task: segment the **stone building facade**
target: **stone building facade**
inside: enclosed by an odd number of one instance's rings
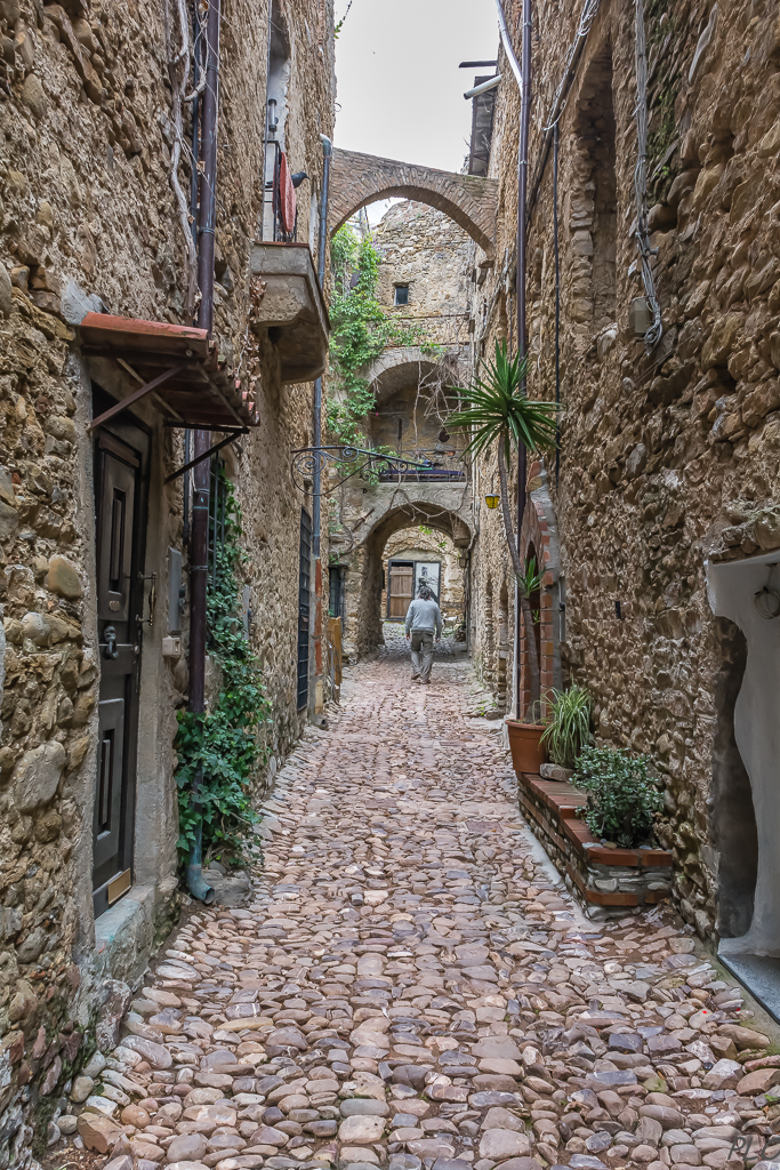
[[[187,526],[193,517],[187,476],[167,479],[187,459],[181,430],[170,426],[163,387],[92,433],[91,419],[139,387],[131,360],[87,353],[86,312],[172,327],[192,325],[188,165],[177,167],[184,209],[172,186],[177,154],[186,159],[192,122],[175,97],[187,48],[176,5],[109,4],[101,0],[4,0],[0,7],[2,94],[0,98],[0,431],[0,693],[0,1167],[21,1165],[46,1144],[47,1129],[66,1104],[74,1072],[105,1044],[154,945],[165,932],[177,907],[175,754],[176,709],[186,703],[188,603],[177,587],[187,579]],[[281,325],[270,337],[261,304],[275,286],[254,248],[263,218],[267,91],[266,60],[271,59],[290,170],[306,170],[310,180],[298,192],[297,240],[316,250],[323,153],[319,135],[331,133],[334,105],[332,8],[327,0],[241,0],[224,7],[221,31],[216,233],[215,337],[219,360],[209,374],[247,417],[245,389],[256,424],[225,455],[244,514],[248,622],[274,712],[268,735],[272,770],[299,733],[301,718],[296,693],[300,509],[312,507],[292,481],[288,451],[312,443],[312,387],[285,374]],[[93,904],[93,857],[112,795],[99,786],[98,771],[118,743],[97,719],[109,659],[135,656],[129,691],[111,703],[133,702],[138,735],[132,777],[123,779],[124,895]],[[136,551],[112,543],[105,573],[96,559],[96,503],[99,516],[136,514],[124,531]],[[104,586],[109,609],[132,626],[127,647],[115,649],[103,620]],[[100,498],[110,466],[114,496]],[[122,581],[132,579],[126,615]]]
[[[390,449],[406,460],[429,465],[421,470],[378,475],[373,480],[357,477],[334,489],[330,498],[330,570],[339,583],[345,649],[348,655],[366,654],[382,642],[381,623],[387,612],[387,547],[419,549],[415,536],[421,525],[454,544],[448,575],[463,577],[472,536],[471,495],[468,468],[462,457],[463,437],[447,433],[445,422],[455,400],[450,387],[459,385],[468,372],[470,345],[468,326],[468,274],[473,241],[445,211],[408,200],[390,206],[372,235],[379,257],[378,302],[400,325],[420,331],[414,344],[387,347],[366,373],[376,397],[376,410],[365,419],[366,440],[374,448]],[[459,587],[465,607],[465,585]]]
[[[666,812],[659,837],[674,853],[676,898],[684,915],[703,936],[719,935],[725,950],[780,955],[775,849],[769,842],[780,817],[775,760],[778,678],[776,599],[768,565],[780,559],[780,386],[778,178],[780,87],[780,22],[772,3],[646,0],[638,5],[535,3],[529,170],[528,297],[529,393],[561,404],[559,453],[531,467],[521,544],[544,564],[542,659],[547,681],[583,683],[593,693],[598,741],[652,754],[665,789]],[[490,170],[500,193],[494,263],[474,298],[478,360],[499,337],[517,347],[515,285],[519,97],[507,60],[501,56]],[[489,680],[504,670],[496,629],[512,619],[511,577],[498,516],[483,509],[474,572],[472,620],[476,653]],[[651,269],[663,327],[659,341],[644,337],[653,319],[636,241],[637,114],[647,117],[646,199]],[[646,37],[646,94],[637,65],[637,13]],[[494,480],[495,468],[484,462],[474,476],[477,500]],[[510,29],[520,52],[520,3],[507,4]]]

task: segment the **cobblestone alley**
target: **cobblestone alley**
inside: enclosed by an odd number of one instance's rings
[[[498,726],[476,715],[478,692],[465,657],[438,662],[430,687],[411,686],[400,650],[391,648],[377,661],[354,667],[328,732],[310,731],[278,779],[266,824],[273,832],[249,899],[243,907],[202,909],[187,918],[126,1018],[126,1036],[107,1063],[99,1056],[76,1085],[76,1095],[93,1094],[77,1128],[90,1147],[111,1153],[115,1170],[147,1170],[166,1162],[181,1170],[380,1165],[399,1170],[435,1170],[636,1167],[745,1166],[744,1152],[728,1157],[734,1134],[768,1132],[770,1110],[762,1093],[780,1077],[777,1057],[750,1062],[767,1040],[741,1024],[741,994],[694,954],[692,938],[658,915],[611,924],[589,923],[560,888],[519,816]]]

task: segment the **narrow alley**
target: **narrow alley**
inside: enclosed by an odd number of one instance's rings
[[[586,920],[559,883],[517,812],[514,780],[496,723],[483,718],[469,660],[450,651],[437,663],[430,687],[411,686],[401,640],[352,670],[328,731],[309,730],[278,778],[263,824],[272,831],[249,897],[239,908],[201,908],[186,918],[131,1006],[119,1048],[89,1065],[79,1091],[102,1097],[102,1108],[80,1114],[92,1147],[111,1151],[114,1170],[168,1163],[176,1170],[388,1165],[393,1170],[467,1170],[560,1168],[734,1166],[732,1139],[765,1118],[751,1100],[777,1071],[735,1061],[768,1040],[741,1024],[742,992],[722,981],[668,912],[603,924]]]

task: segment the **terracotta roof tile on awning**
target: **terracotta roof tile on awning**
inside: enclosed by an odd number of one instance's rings
[[[237,389],[234,377],[218,364],[215,346],[205,329],[89,312],[79,325],[83,354],[111,358],[130,368],[142,383],[118,404],[93,422],[93,426],[149,395],[153,396],[170,421],[188,427],[218,430],[257,426],[258,416],[247,392]]]

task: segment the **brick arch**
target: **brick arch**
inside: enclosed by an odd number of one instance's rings
[[[541,696],[544,704],[544,697],[552,688],[561,686],[560,654],[557,614],[559,599],[560,554],[554,509],[547,485],[546,473],[540,463],[534,463],[529,470],[529,486],[521,533],[521,549],[525,564],[529,555],[536,555],[539,572],[545,570],[540,593],[540,627],[539,631]],[[522,697],[521,710],[526,710],[532,700],[525,662],[524,637],[521,641],[521,677]]]
[[[447,214],[474,239],[487,254],[493,254],[497,211],[497,181],[492,179],[454,173],[345,150],[334,150],[332,155],[329,208],[331,233],[335,232],[361,207],[381,199],[397,196],[415,200],[433,206]]]

